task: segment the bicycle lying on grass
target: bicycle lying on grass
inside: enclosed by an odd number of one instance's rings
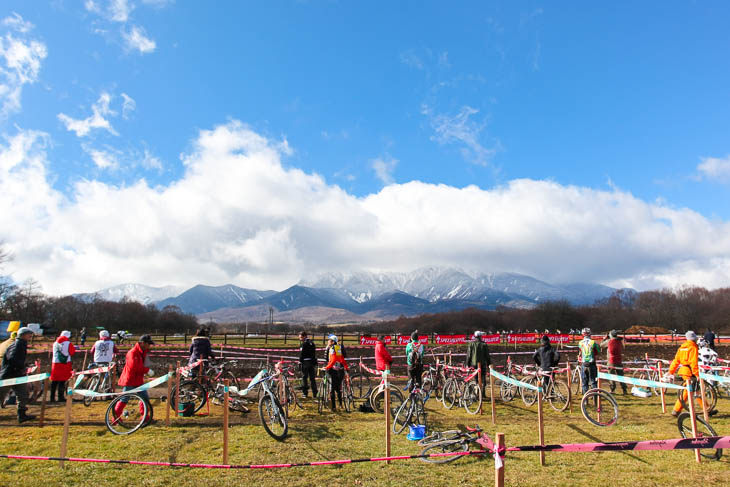
[[[464,452],[469,451],[470,447],[480,439],[482,431],[478,424],[473,428],[466,427],[467,431],[463,432],[459,430],[451,430],[443,432],[437,432],[425,437],[417,443],[425,448],[419,454],[426,455],[445,453]],[[446,463],[454,461],[467,455],[451,455],[448,456],[421,457],[420,460],[429,463]]]

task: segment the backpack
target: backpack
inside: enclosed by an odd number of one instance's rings
[[[410,364],[410,367],[415,367],[422,364],[422,357],[420,353],[419,353],[422,346],[420,343],[415,343],[412,347],[409,355],[408,360]]]

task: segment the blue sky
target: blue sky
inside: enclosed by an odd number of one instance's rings
[[[657,2],[597,4],[550,2],[191,2],[156,0],[5,1],[0,9],[0,132],[0,188],[7,195],[0,207],[0,238],[14,257],[3,270],[18,282],[34,277],[48,293],[82,292],[131,281],[156,286],[234,283],[245,287],[282,288],[317,272],[359,270],[401,271],[429,265],[456,266],[472,272],[518,271],[552,282],[588,281],[643,289],[689,285],[727,287],[730,276],[730,209],[726,192],[730,178],[730,118],[728,6],[725,2]]]

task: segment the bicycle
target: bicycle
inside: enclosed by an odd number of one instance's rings
[[[318,411],[320,414],[327,409],[327,402],[330,398],[332,394],[332,385],[330,377],[325,368],[320,368],[319,370],[325,373],[319,383],[317,395],[317,399]],[[354,390],[352,386],[352,380],[347,370],[345,370],[345,374],[342,381],[341,386],[342,405],[346,412],[351,412],[354,405],[355,399]]]
[[[499,380],[499,387],[500,397],[503,402],[510,402],[519,392],[519,387],[516,385],[509,382]],[[518,365],[514,364],[509,359],[504,375],[507,377],[517,380],[519,380],[517,375],[513,370],[524,374],[525,368]]]
[[[534,386],[539,387],[542,381],[543,396],[550,404],[553,409],[557,411],[562,412],[566,410],[569,404],[571,396],[571,390],[563,380],[555,378],[555,368],[548,372],[539,370],[525,380],[525,382]],[[532,406],[537,398],[537,391],[523,387],[521,390],[523,400],[527,406]],[[539,381],[537,376],[541,376],[543,380]]]
[[[436,365],[428,364],[424,365],[424,370],[422,374],[422,389],[427,393],[427,397],[435,397],[440,401],[442,400],[444,387],[447,380],[444,370],[444,364],[435,359],[436,361]],[[435,357],[432,349],[431,354]]]
[[[424,403],[424,396],[428,394],[420,388],[416,386],[411,391],[394,415],[392,429],[394,433],[399,434],[409,425],[426,425],[426,415]]]
[[[279,362],[275,365],[275,369],[278,374],[277,379],[277,385],[275,389],[278,398],[288,418],[289,416],[289,405],[293,403],[293,408],[299,407],[300,409],[304,409],[299,402],[295,391],[288,378],[289,375],[294,375],[292,370],[294,366],[284,367],[283,362]]]
[[[384,378],[381,377],[380,381],[377,386],[373,387],[370,376],[363,373],[378,374],[380,373],[369,368],[360,362],[359,367],[364,372],[354,372],[351,376],[350,380],[352,385],[353,396],[353,400],[362,400],[368,402],[374,411],[379,413],[383,413],[383,409],[382,405],[385,397],[384,390]],[[392,382],[388,384],[392,414],[394,414],[404,399],[403,394]]]
[[[476,369],[464,377],[453,377],[447,380],[443,393],[443,404],[446,409],[451,409],[457,404],[464,407],[467,413],[472,414],[477,414],[482,404],[482,391],[480,386],[475,379],[478,374],[478,369]]]
[[[153,419],[153,408],[150,402],[141,395],[137,393],[127,393],[116,397],[109,405],[106,411],[105,418],[105,422],[109,431],[117,435],[128,435],[151,423]],[[126,403],[126,407],[120,416],[116,416],[114,411],[116,406],[121,401]],[[126,398],[126,401],[121,400]]]
[[[108,368],[105,372],[98,372],[92,375],[89,380],[89,384],[86,389],[93,392],[102,393],[107,393],[112,392],[111,376],[110,371],[115,364],[112,362],[103,366]],[[91,395],[85,395],[83,398],[83,403],[88,408],[95,399],[95,397]],[[89,368],[102,367],[101,364],[92,363]]]
[[[702,390],[698,381],[695,381],[692,392],[693,398],[705,403],[708,412],[713,411],[717,403],[717,388],[704,379],[700,379],[705,383],[705,393],[702,397]],[[678,399],[681,403],[684,409],[689,409],[685,396],[687,390],[683,389],[677,389]]]
[[[613,425],[617,422],[619,415],[619,407],[614,397],[610,392],[598,388],[594,388],[587,391],[584,395],[581,401],[581,411],[585,419],[592,424],[599,427],[605,427]]]
[[[683,438],[695,438],[692,429],[690,412],[682,412],[677,419],[677,425],[680,433]],[[696,421],[698,438],[707,437],[713,437],[718,435],[713,428],[700,416],[696,416]],[[709,459],[719,460],[722,456],[722,449],[700,449],[700,455]]]
[[[194,403],[193,414],[198,412],[206,403],[210,392],[217,389],[217,385],[227,379],[230,385],[239,389],[239,383],[237,377],[230,371],[225,368],[235,362],[221,362],[216,364],[209,363],[200,377],[194,378],[191,370],[184,371],[181,375],[189,378],[180,381],[179,390],[177,385],[172,385],[171,394],[168,403],[171,409],[176,412],[178,411],[178,403]]]
[[[432,435],[419,441],[419,446],[426,446],[419,455],[427,455],[443,453],[465,452],[469,450],[471,445],[477,442],[481,437],[481,428],[477,425],[473,428],[466,427],[466,432],[454,430],[440,434],[442,439],[438,440]],[[426,463],[438,463],[442,464],[457,460],[466,455],[451,455],[449,456],[427,456],[418,458]]]

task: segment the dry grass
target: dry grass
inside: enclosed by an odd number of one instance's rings
[[[165,485],[197,486],[211,484],[271,486],[322,485],[490,485],[493,481],[493,462],[491,458],[467,457],[446,465],[430,465],[417,460],[354,464],[335,467],[301,467],[272,470],[223,470],[72,463],[61,469],[57,462],[1,460],[0,485],[44,486]],[[729,453],[719,462],[704,461],[698,466],[691,451],[658,452],[548,453],[546,467],[540,467],[538,453],[508,455],[506,461],[507,485],[573,486],[674,485],[724,485],[729,480]],[[265,434],[254,411],[247,416],[231,415],[229,462],[233,464],[257,464],[298,462],[379,456],[384,454],[384,426],[382,416],[357,412],[318,414],[311,399],[291,416],[289,437],[280,444]],[[114,436],[107,431],[103,421],[106,403],[95,403],[89,408],[74,402],[68,456],[85,457],[207,463],[220,463],[222,455],[221,409],[213,405],[210,417],[174,418],[169,428],[164,426],[164,405],[155,400],[157,423],[127,437]],[[572,413],[556,413],[545,404],[546,443],[664,439],[678,437],[676,422],[669,414],[662,415],[658,398],[644,399],[618,395],[621,413],[618,425],[604,429],[593,427],[584,420],[575,405]],[[497,403],[497,427],[491,425],[488,402],[483,416],[469,416],[462,410],[447,411],[438,403],[428,401],[429,421],[437,430],[478,423],[492,436],[498,431],[505,432],[508,445],[529,445],[537,443],[537,406],[527,409],[521,402]],[[47,427],[17,426],[13,409],[0,411],[0,427],[3,433],[2,453],[11,454],[54,456],[59,454],[63,414],[63,406],[55,405],[48,409]],[[721,399],[719,406],[721,413],[711,421],[719,434],[730,434],[729,400]],[[393,437],[392,454],[399,455],[419,453],[419,448],[402,434]]]

